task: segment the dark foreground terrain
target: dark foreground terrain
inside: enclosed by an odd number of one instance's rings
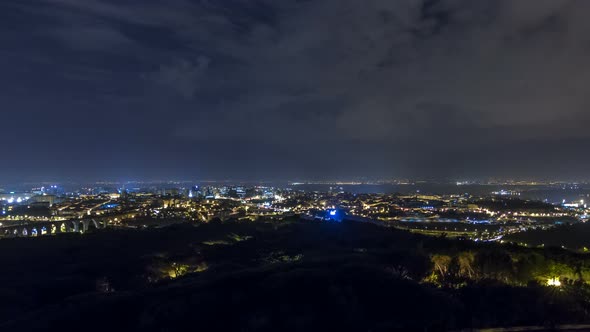
[[[519,326],[544,326],[548,328],[560,324],[581,324],[590,322],[590,289],[585,282],[590,279],[590,256],[557,249],[531,249],[425,237],[394,229],[359,223],[214,223],[199,225],[181,224],[167,227],[141,230],[109,230],[83,235],[70,234],[34,239],[0,239],[0,331],[54,330],[59,331],[312,331],[430,331]],[[561,286],[545,286],[551,277],[561,281]]]

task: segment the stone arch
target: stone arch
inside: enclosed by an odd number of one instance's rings
[[[30,236],[33,237],[35,237],[39,235],[39,233],[36,227],[33,227],[30,232]]]
[[[39,231],[39,235],[44,235],[48,234],[48,231],[46,226],[42,226]]]
[[[88,220],[80,220],[78,223],[79,231],[80,233],[84,233],[87,232],[88,228],[89,222]]]

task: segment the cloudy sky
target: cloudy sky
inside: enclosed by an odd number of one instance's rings
[[[443,177],[462,178],[499,176],[537,178],[589,179],[590,104],[590,1],[574,0],[82,0],[4,0],[0,2],[0,71],[2,150],[0,181],[43,179],[280,179],[378,177]]]

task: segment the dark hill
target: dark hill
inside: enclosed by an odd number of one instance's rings
[[[187,224],[155,229],[137,230],[113,230],[83,235],[68,235],[34,239],[13,239],[0,241],[1,286],[2,298],[0,331],[50,330],[71,331],[139,330],[146,331],[300,331],[323,330],[368,331],[433,331],[475,327],[534,325],[588,322],[588,290],[582,276],[587,264],[585,257],[561,251],[556,252],[425,237],[394,229],[359,223],[215,223],[196,226]],[[539,285],[547,273],[571,276],[560,288]]]

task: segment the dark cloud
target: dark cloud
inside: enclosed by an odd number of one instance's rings
[[[139,1],[91,0],[10,0],[0,3],[0,18],[5,26],[0,35],[4,48],[0,51],[5,132],[20,139],[6,148],[6,155],[16,166],[6,166],[3,178],[37,176],[78,177],[158,177],[223,178],[395,176],[491,176],[588,178],[583,169],[590,164],[590,157],[580,152],[589,142],[588,96],[590,40],[587,33],[590,23],[585,16],[590,4],[574,0],[509,0],[487,1],[449,0],[312,0],[308,1],[202,0]],[[50,142],[52,155],[38,142]],[[567,156],[568,163],[555,163]]]
[[[184,59],[179,60],[171,64],[162,65],[157,72],[147,75],[147,78],[174,90],[175,90],[186,98],[192,98],[202,84],[206,83],[202,81],[206,76],[210,61],[206,56],[199,56],[195,61],[191,61]]]

